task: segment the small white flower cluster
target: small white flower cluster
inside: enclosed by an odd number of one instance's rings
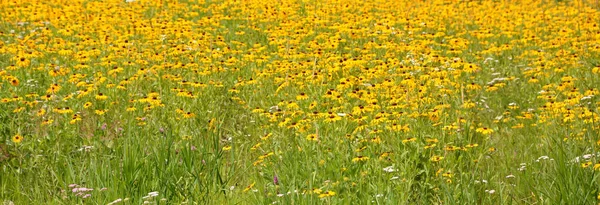
[[[480,180],[475,180],[474,183],[477,184],[488,184],[488,181],[484,179]],[[489,194],[494,194],[496,191],[492,189],[488,190],[486,188],[485,192]]]
[[[150,199],[154,197],[158,196],[159,192],[155,191],[156,192],[152,192],[148,193],[148,195],[141,198],[144,199]]]
[[[498,63],[500,61],[489,57],[485,59],[483,63],[486,64],[491,61],[492,62]]]
[[[516,170],[521,171],[525,171],[526,169],[526,165],[528,164],[524,163],[521,163],[520,166],[521,167]]]
[[[577,157],[572,160],[571,159],[571,163],[579,163],[581,161],[588,161],[592,158],[598,156],[596,155],[600,155],[600,153],[596,153],[598,154],[586,154],[579,157]]]
[[[395,170],[393,165],[391,166],[390,166],[383,168],[383,171],[390,173],[398,171],[396,169]]]
[[[90,146],[84,145],[79,149],[77,150],[81,152],[82,151],[89,152],[92,148],[93,150],[94,146]]]
[[[159,192],[155,191],[153,192],[151,192],[147,194],[148,195],[141,198],[144,200],[143,204],[148,204],[155,203],[151,200],[155,197],[159,195]],[[163,198],[161,199],[159,200],[161,201],[165,201],[168,199]]]
[[[122,199],[120,198],[118,199],[117,199],[114,201],[107,204],[107,205],[111,205],[126,201],[130,200],[129,199],[129,198]]]
[[[479,181],[480,180],[476,180],[474,181],[476,185],[477,184],[482,183],[486,184],[489,182],[487,180],[483,180]]]
[[[592,95],[587,95],[589,96],[585,96],[580,99],[582,101],[588,100],[593,98],[591,97],[595,97]],[[588,102],[588,104],[590,103],[592,102]]]
[[[380,198],[384,196],[383,194],[377,194],[374,196],[377,200],[377,198]],[[370,201],[373,203],[378,203],[374,200]]]
[[[488,82],[487,85],[493,85],[499,82],[506,81],[509,79],[507,78],[500,77],[492,79],[492,81]]]
[[[88,193],[94,190],[94,189],[89,188],[81,187],[79,185],[75,184],[71,184],[70,183],[69,188],[72,188],[72,192],[76,194],[75,195],[80,197],[85,198],[91,197],[91,193]]]
[[[14,205],[14,202],[7,200],[6,200],[2,202],[2,205]]]
[[[281,193],[280,193],[275,196],[282,197],[286,195],[294,194],[298,194],[298,190],[294,190],[293,192],[289,191],[286,193],[285,194]],[[257,192],[259,190],[252,190],[253,192]],[[302,193],[303,196],[305,193]]]
[[[540,160],[548,160],[553,161],[555,160],[547,156],[542,156],[540,157],[536,160],[536,162],[540,162]]]

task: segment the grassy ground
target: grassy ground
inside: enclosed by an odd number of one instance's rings
[[[0,2],[0,201],[4,204],[448,204],[596,204],[600,198],[598,146],[599,142],[600,46],[600,7],[596,1],[312,1],[308,0],[252,1],[159,1],[29,0]]]

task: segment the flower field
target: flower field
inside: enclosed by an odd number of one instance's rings
[[[598,204],[600,200],[600,3],[596,0],[493,1],[443,0],[420,1],[404,0],[224,0],[0,0],[0,204],[17,204]]]

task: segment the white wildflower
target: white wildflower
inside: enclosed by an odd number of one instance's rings
[[[107,204],[107,205],[111,205],[124,201],[120,198],[118,199],[117,199],[114,201]]]
[[[383,171],[390,173],[392,172],[396,172],[398,170],[394,169],[394,167],[393,166],[390,166],[383,168]]]

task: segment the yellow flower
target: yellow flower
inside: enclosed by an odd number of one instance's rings
[[[9,81],[12,86],[17,86],[19,85],[19,81],[16,77],[13,77],[9,78]]]
[[[221,149],[224,151],[228,151],[232,149],[232,147],[228,145],[229,146],[225,146]]]
[[[18,113],[24,110],[26,108],[24,107],[19,107],[15,109],[14,108],[13,113]]]
[[[452,178],[453,176],[453,174],[449,171],[442,174],[443,177]]]
[[[358,156],[354,158],[353,157],[352,162],[359,162],[366,161],[370,158],[369,157],[363,156]]]
[[[412,137],[402,140],[403,145],[404,144],[410,142],[416,141],[417,138],[413,137]]]
[[[109,109],[105,109],[103,110],[97,110],[93,111],[96,113],[94,114],[100,115],[104,115],[108,110]]]
[[[257,107],[251,111],[253,112],[251,113],[264,113],[264,110],[258,107]]]
[[[308,95],[304,93],[301,93],[295,97],[297,98],[295,99],[299,100],[303,100],[308,99]]]
[[[45,115],[46,111],[46,110],[42,108],[39,110],[38,111],[36,114],[37,116],[41,116]]]
[[[15,143],[20,143],[23,139],[23,137],[21,135],[17,134],[12,137],[12,142]]]
[[[24,57],[20,57],[19,59],[18,57],[17,65],[21,67],[25,67],[30,65],[30,60]]]
[[[481,127],[483,128],[478,128],[477,127],[476,132],[482,133],[480,134],[486,135],[490,134],[494,132],[492,129],[485,127]]]
[[[46,92],[49,94],[54,94],[58,92],[61,88],[61,86],[55,83],[56,84],[53,84],[49,87],[51,88],[48,88]]]
[[[309,105],[309,109],[311,109],[311,110],[317,106],[318,105],[316,101],[314,101]]]
[[[517,129],[524,128],[524,124],[523,123],[519,123],[515,125],[510,128]]]
[[[318,139],[318,135],[316,134],[309,134],[306,138],[307,140],[312,141],[317,141]]]
[[[438,162],[444,159],[444,157],[442,156],[437,156],[437,155],[432,157],[431,156],[430,161],[434,162]]]
[[[84,104],[84,108],[88,108],[93,105],[92,104],[91,102],[87,102]]]
[[[469,144],[464,147],[469,148],[473,148],[478,146],[478,144],[474,143],[476,144],[471,143],[473,144]]]
[[[436,177],[440,175],[439,174],[443,172],[443,170],[445,169],[441,168],[437,170],[436,173]]]
[[[188,113],[184,113],[183,116],[185,118],[191,118],[195,117],[195,114],[191,112],[186,112]]]
[[[250,190],[254,187],[255,183],[253,183],[249,185],[242,191],[245,192],[246,192]]]
[[[477,105],[473,102],[469,101],[465,102],[464,102],[462,106],[462,107],[467,109],[475,107]]]
[[[582,168],[586,168],[590,166],[590,165],[594,163],[590,162],[584,162],[586,163],[582,163],[581,166]]]
[[[79,121],[81,121],[81,118],[74,118],[68,122],[70,123],[68,124],[74,124],[78,122]]]
[[[318,188],[316,188],[312,190],[313,193],[318,194],[322,193],[322,190]]]
[[[45,120],[40,124],[44,125],[48,125],[52,123],[54,121],[52,119],[49,119]]]
[[[262,144],[263,143],[259,143],[255,144],[252,148],[251,146],[250,150],[255,150],[259,148]]]
[[[425,140],[426,142],[431,143],[436,143],[440,141],[436,138],[429,138]]]
[[[105,100],[109,97],[107,96],[102,93],[98,93],[95,97],[95,99],[100,101]]]
[[[379,158],[381,159],[385,159],[386,158],[392,154],[392,152],[382,152],[384,153],[380,154]]]
[[[323,121],[328,122],[333,122],[338,121],[342,119],[339,115],[333,114],[329,114],[325,120]]]
[[[453,151],[460,150],[461,148],[456,146],[450,145],[449,145],[445,147],[444,150],[449,151]]]
[[[319,198],[330,197],[336,195],[336,193],[332,191],[327,191],[323,193],[318,196]]]
[[[468,90],[477,90],[481,89],[481,86],[480,86],[475,83],[471,83],[466,86]]]
[[[424,146],[424,149],[429,149],[433,148],[437,146],[436,144],[432,144]]]
[[[69,107],[63,107],[61,108],[55,108],[54,107],[53,112],[61,114],[73,113],[73,109],[72,111]]]

